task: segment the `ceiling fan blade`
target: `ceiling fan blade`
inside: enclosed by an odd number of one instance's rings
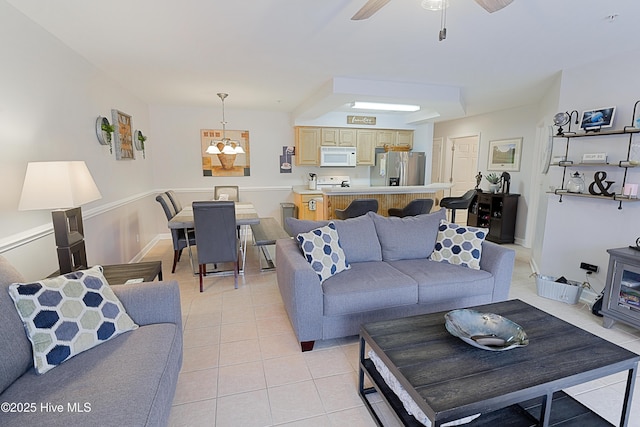
[[[513,2],[513,0],[475,0],[475,2],[486,10],[487,12],[492,13],[497,11],[507,6]]]
[[[380,9],[387,4],[391,0],[368,0],[366,4],[350,19],[353,20],[362,20],[370,18],[373,15]]]

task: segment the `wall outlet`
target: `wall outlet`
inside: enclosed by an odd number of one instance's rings
[[[580,267],[582,269],[586,270],[590,272],[597,273],[599,269],[598,266],[583,262],[581,262]]]

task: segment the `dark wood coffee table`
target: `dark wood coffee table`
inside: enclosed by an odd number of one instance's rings
[[[421,425],[412,416],[408,415],[395,395],[386,385],[365,352],[365,346],[369,345],[436,427],[447,422],[479,413],[484,414],[466,426],[554,425],[564,420],[580,426],[610,425],[608,422],[564,393],[563,389],[623,371],[629,371],[620,425],[627,426],[634,384],[640,356],[598,337],[518,300],[504,302],[475,307],[479,311],[499,314],[521,325],[529,337],[529,346],[498,352],[478,349],[449,334],[444,327],[444,312],[366,324],[361,327],[360,350],[359,391],[365,404],[378,424],[383,425],[367,396],[377,390],[404,425]],[[374,387],[364,389],[364,375],[368,376]]]

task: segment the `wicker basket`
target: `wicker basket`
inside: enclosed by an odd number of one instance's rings
[[[536,277],[537,292],[539,296],[563,302],[569,304],[575,304],[579,301],[583,288],[581,283],[567,279],[567,284],[554,281],[558,278],[550,276],[538,275]]]

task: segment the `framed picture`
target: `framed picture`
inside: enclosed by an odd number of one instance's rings
[[[133,138],[132,121],[131,116],[116,109],[112,109],[112,122],[115,128],[114,134],[116,157],[117,160],[130,159],[134,159],[134,151]]]
[[[250,176],[250,152],[249,131],[245,130],[231,130],[207,129],[201,129],[200,139],[202,160],[202,168],[203,176],[217,177],[220,176],[233,177]],[[211,145],[215,145],[220,153],[210,154],[206,151]],[[236,150],[237,146],[242,150]]]
[[[522,138],[513,138],[515,139],[510,139],[490,141],[489,146],[489,155],[488,170],[511,171],[519,171],[521,158],[522,144]]]
[[[583,111],[581,118],[580,127],[584,131],[595,130],[602,128],[608,128],[613,126],[613,124],[615,113],[615,107],[609,107],[605,108],[601,108]]]

